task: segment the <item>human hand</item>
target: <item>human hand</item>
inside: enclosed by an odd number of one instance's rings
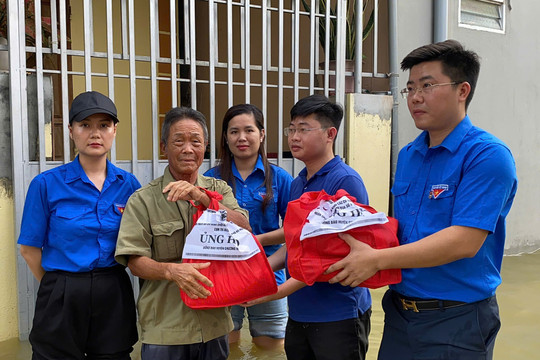
[[[190,298],[195,299],[201,298],[204,299],[211,295],[210,291],[200,284],[201,283],[209,287],[213,287],[213,283],[197,270],[206,268],[210,266],[210,262],[204,263],[194,263],[190,264],[186,263],[170,263],[167,270],[167,279],[170,281],[174,281],[178,287],[186,293]]]
[[[244,307],[248,307],[252,306],[278,299],[279,297],[276,298],[276,294],[266,296],[256,299],[240,304],[239,305]]]
[[[173,202],[180,200],[184,200],[188,201],[191,200],[196,201],[203,202],[206,207],[210,203],[207,195],[197,187],[187,181],[179,180],[180,181],[171,182],[166,185],[163,190],[163,194],[168,192],[167,200]],[[203,201],[206,199],[207,201]]]
[[[366,244],[357,240],[350,235],[345,233],[340,233],[339,237],[349,245],[351,249],[349,254],[346,257],[330,266],[325,272],[326,275],[335,271],[341,270],[339,273],[329,280],[329,283],[339,283],[344,286],[356,287],[361,283],[375,274],[378,270],[376,260],[377,251]]]
[[[283,298],[302,288],[306,286],[306,284],[298,280],[291,277],[291,278],[287,279],[283,284],[279,285],[276,293],[266,296],[250,301],[244,303],[239,305],[246,307],[255,305],[266,302]]]

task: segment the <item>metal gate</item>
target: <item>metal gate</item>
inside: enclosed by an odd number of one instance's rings
[[[32,178],[41,172],[72,160],[74,155],[68,132],[68,116],[71,99],[82,91],[97,90],[111,97],[118,107],[120,120],[117,138],[110,155],[111,162],[132,173],[144,184],[161,175],[166,164],[159,151],[160,126],[163,116],[171,107],[183,105],[198,109],[207,116],[210,134],[210,146],[201,171],[214,165],[220,133],[221,116],[229,106],[239,103],[253,103],[261,108],[265,116],[268,152],[272,161],[296,175],[302,164],[292,159],[282,136],[290,108],[298,99],[317,92],[332,96],[343,105],[345,100],[345,48],[347,0],[331,0],[325,9],[320,6],[327,1],[311,0],[67,0],[34,1],[8,0],[8,45],[0,48],[9,50],[9,78],[12,144],[13,180],[17,237],[19,229],[26,190]],[[30,331],[38,285],[20,255],[17,262],[18,272],[20,338],[26,339]],[[332,22],[336,25],[335,60],[319,44],[322,23],[328,28]],[[336,143],[336,153],[343,154],[343,129]],[[384,78],[386,74],[377,74],[376,61],[373,73],[361,75]],[[335,70],[330,70],[331,59],[336,61]],[[328,31],[324,36],[328,45],[330,35]]]

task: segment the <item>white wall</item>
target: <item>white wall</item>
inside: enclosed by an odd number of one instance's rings
[[[475,95],[468,112],[474,124],[494,134],[506,143],[512,151],[515,158],[519,182],[519,186],[513,207],[507,219],[507,232],[506,253],[530,252],[540,248],[540,235],[536,225],[540,212],[540,192],[536,183],[540,168],[540,127],[535,107],[540,101],[540,41],[534,24],[540,13],[540,2],[534,0],[512,1],[512,10],[506,9],[506,34],[500,34],[458,27],[458,0],[453,0],[449,2],[448,36],[461,42],[468,48],[477,52],[481,58],[481,72]],[[398,44],[400,61],[411,49],[432,42],[432,0],[405,1],[398,1]],[[400,147],[404,146],[418,134],[408,113],[405,102],[401,101],[398,114],[399,136],[398,142]],[[404,87],[407,80],[408,73],[400,73],[400,88]]]

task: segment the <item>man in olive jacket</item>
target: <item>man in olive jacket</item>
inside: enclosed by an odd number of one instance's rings
[[[138,300],[138,310],[142,342],[141,359],[227,359],[229,352],[227,335],[233,328],[228,307],[208,310],[194,310],[186,306],[181,300],[179,288],[192,298],[205,298],[211,294],[201,283],[211,287],[211,281],[197,270],[210,266],[210,263],[196,264],[181,263],[185,239],[192,227],[192,217],[196,210],[189,201],[198,202],[208,207],[210,199],[204,190],[216,191],[224,196],[219,208],[227,210],[228,220],[250,230],[247,212],[240,208],[231,189],[224,181],[199,175],[198,170],[203,160],[205,149],[208,143],[208,133],[204,116],[198,111],[187,108],[173,108],[165,117],[162,130],[161,147],[168,160],[169,165],[161,176],[140,189],[131,196],[125,208],[120,228],[115,257],[118,262],[128,266],[133,274],[144,280]]]

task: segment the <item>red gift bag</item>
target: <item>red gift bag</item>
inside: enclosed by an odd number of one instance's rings
[[[276,293],[277,286],[274,274],[269,264],[263,249],[256,237],[249,233],[252,247],[260,251],[245,260],[214,260],[189,258],[189,253],[183,256],[183,263],[199,263],[212,262],[209,267],[199,270],[201,274],[207,277],[215,286],[211,288],[203,284],[212,294],[205,299],[192,299],[187,296],[184,291],[180,290],[181,298],[186,305],[194,309],[208,309],[235,305]],[[222,200],[222,194],[205,190],[207,194],[211,199],[210,211],[219,210],[218,200]],[[203,206],[192,203],[198,210],[194,215],[194,230],[197,231],[197,222],[205,210]],[[220,219],[222,225],[226,220]],[[238,228],[235,224],[231,224]]]
[[[350,251],[349,245],[338,237],[338,232],[345,232],[374,248],[379,249],[398,246],[399,242],[397,236],[398,223],[396,219],[387,216],[388,222],[381,224],[376,224],[354,228],[349,230],[320,235],[300,240],[303,227],[308,221],[308,215],[320,205],[322,200],[336,202],[344,196],[358,206],[372,214],[377,214],[376,210],[366,205],[356,203],[356,199],[343,190],[338,190],[336,195],[328,195],[325,191],[304,193],[299,199],[289,202],[283,225],[287,248],[287,265],[290,276],[311,286],[315,282],[326,282],[338,273],[323,274],[331,265],[347,256]],[[358,286],[376,289],[391,284],[399,283],[401,279],[401,271],[397,269],[381,270]]]

